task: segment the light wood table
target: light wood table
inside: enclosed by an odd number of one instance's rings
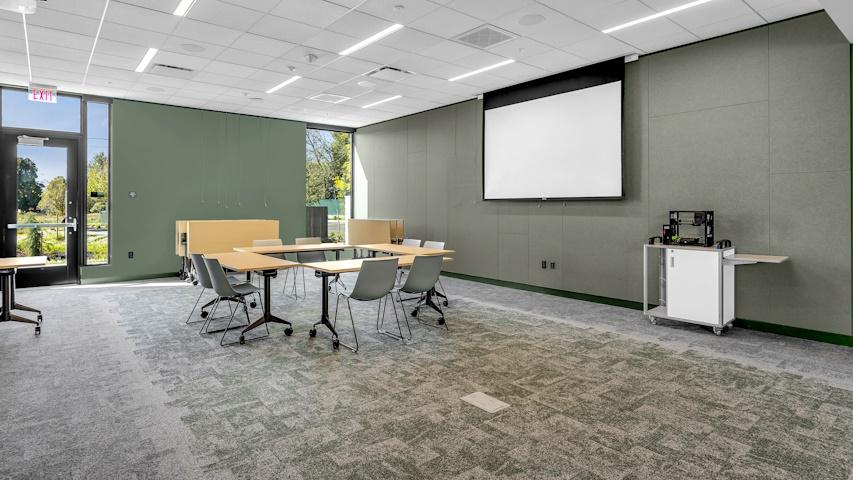
[[[10,257],[0,258],[0,285],[2,285],[2,311],[0,311],[0,322],[17,322],[31,324],[35,324],[35,334],[38,335],[41,333],[42,314],[39,310],[16,303],[14,293],[15,288],[14,281],[14,277],[18,268],[31,268],[44,266],[47,262],[47,256],[36,256],[32,257]],[[13,314],[11,310],[19,310],[32,312],[37,314],[37,320],[33,320]]]
[[[426,255],[430,256],[435,255],[440,255],[447,256],[456,252],[454,250],[438,249],[421,247],[407,246],[389,243],[385,244],[363,244],[355,245],[352,247],[371,251],[375,255],[376,252],[386,253],[396,255]]]
[[[263,295],[264,311],[262,316],[248,325],[240,332],[239,344],[245,343],[245,333],[267,323],[278,323],[286,325],[284,333],[289,337],[293,332],[291,322],[280,318],[271,313],[271,279],[276,277],[278,270],[284,270],[299,266],[298,263],[255,253],[247,252],[227,252],[204,255],[208,258],[218,259],[222,266],[232,271],[249,273],[254,272],[261,272],[264,279],[264,290]]]
[[[280,254],[306,252],[321,251],[334,251],[338,260],[339,254],[343,250],[351,247],[343,243],[321,243],[319,244],[280,245],[249,247],[235,247],[234,250],[240,252],[248,252],[268,255],[273,254]]]

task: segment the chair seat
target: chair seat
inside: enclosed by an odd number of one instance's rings
[[[232,285],[233,290],[239,294],[243,295],[247,295],[253,293],[259,292],[258,288],[250,283],[241,283]]]

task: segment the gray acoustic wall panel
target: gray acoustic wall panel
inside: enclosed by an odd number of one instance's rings
[[[450,271],[639,302],[642,297],[642,245],[647,237],[658,234],[670,209],[713,209],[717,214],[717,237],[732,239],[739,251],[791,255],[787,264],[737,267],[737,317],[846,335],[851,335],[850,46],[823,12],[644,57],[626,66],[624,109],[624,199],[619,201],[523,202],[482,202],[482,102],[474,100],[357,130],[359,156],[371,175],[369,216],[378,217],[398,208],[380,204],[393,201],[405,206],[408,231],[427,239],[444,240],[458,253]],[[405,190],[379,185],[375,182],[406,184]],[[402,172],[393,162],[408,166]]]

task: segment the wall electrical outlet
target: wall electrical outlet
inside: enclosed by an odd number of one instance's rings
[[[550,264],[550,268],[553,269],[557,268],[556,267],[556,262],[551,262]]]
[[[541,268],[543,269],[547,269],[547,262],[546,260],[542,260],[541,263]]]
[[[133,259],[134,257],[134,252],[132,251],[128,251],[128,257],[129,259]]]

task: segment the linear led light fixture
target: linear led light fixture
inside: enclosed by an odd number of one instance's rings
[[[470,72],[448,79],[448,81],[452,82],[488,71],[497,68],[516,62],[514,59],[508,59],[501,62]]]
[[[154,48],[149,48],[145,54],[137,67],[136,66],[135,72],[140,73],[144,71],[152,60],[158,51],[158,49]]]
[[[298,75],[294,75],[294,76],[275,86],[266,91],[267,94],[270,94],[298,80],[303,77]]]
[[[339,55],[346,56],[371,44],[403,28],[403,24],[394,24],[389,27],[346,49],[340,52]]]
[[[182,17],[186,15],[193,6],[197,0],[181,0],[176,8],[173,13],[173,15],[180,16]]]
[[[398,99],[402,97],[401,95],[396,95],[391,97],[363,106],[364,109],[373,107],[377,105],[392,101]]]
[[[30,51],[28,39],[28,33],[27,26],[26,15],[23,11],[21,14],[22,16],[23,26],[25,39],[25,43],[27,58],[28,73],[29,77],[29,82],[32,83],[32,72],[30,55]]]
[[[665,16],[703,4],[710,2],[711,0],[698,0],[666,10],[644,17],[601,31],[602,33],[607,34],[626,28]]]
[[[106,0],[105,4],[100,20],[99,24],[88,59],[83,78],[81,85],[85,86],[90,68],[97,44],[102,28],[109,4],[111,0]]]

